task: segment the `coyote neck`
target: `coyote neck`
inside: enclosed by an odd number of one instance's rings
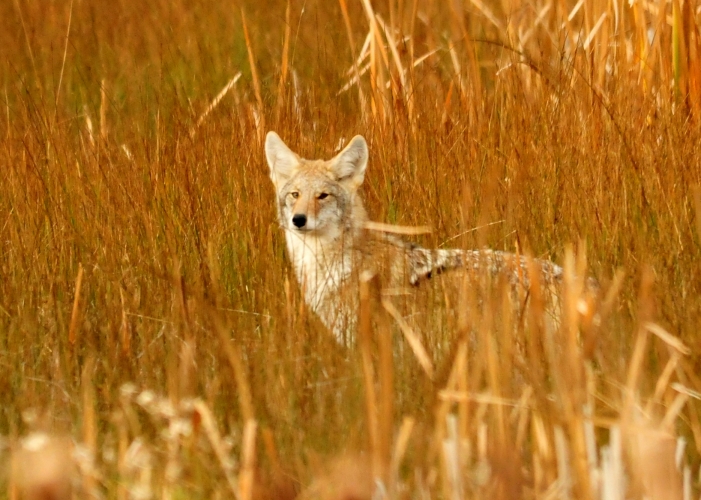
[[[341,287],[349,278],[353,270],[355,230],[348,228],[339,234],[331,236],[324,235],[318,236],[301,234],[286,230],[286,237],[288,252],[307,305],[320,316],[324,322],[328,324],[324,309],[330,304],[335,303],[334,297]]]

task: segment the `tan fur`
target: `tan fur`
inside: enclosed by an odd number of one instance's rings
[[[539,283],[548,296],[548,303],[556,309],[564,270],[550,261],[524,258],[513,254],[493,250],[427,249],[406,242],[393,236],[381,235],[363,229],[368,217],[357,190],[363,182],[368,159],[368,149],[364,138],[357,136],[335,157],[327,161],[303,159],[289,149],[275,132],[269,132],[266,138],[265,151],[272,181],[276,189],[279,224],[285,230],[288,252],[306,302],[342,344],[353,338],[358,306],[358,286],[361,275],[382,274],[387,288],[421,287],[423,282],[444,271],[458,269],[474,278],[504,276],[515,298],[531,288],[530,270],[537,271]],[[585,286],[595,294],[597,286],[593,280],[588,280]]]

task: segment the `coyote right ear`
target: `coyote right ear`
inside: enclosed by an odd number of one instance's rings
[[[281,187],[291,176],[294,170],[299,164],[300,157],[290,149],[274,131],[269,131],[266,137],[265,146],[266,159],[270,169],[270,175],[273,182],[276,187]]]
[[[357,134],[344,149],[332,160],[334,168],[334,172],[339,182],[343,183],[349,188],[353,190],[358,188],[363,182],[368,159],[368,147],[364,138]]]

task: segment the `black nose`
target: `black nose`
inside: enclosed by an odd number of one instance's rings
[[[292,219],[293,224],[298,228],[300,228],[304,227],[307,221],[307,219],[306,215],[302,214],[295,214]]]

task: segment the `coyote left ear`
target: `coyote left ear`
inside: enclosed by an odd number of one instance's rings
[[[266,157],[270,170],[271,179],[277,188],[281,187],[290,177],[294,171],[299,165],[300,159],[282,140],[277,133],[271,131],[266,135],[265,149]]]
[[[368,146],[363,136],[357,135],[350,142],[333,160],[333,165],[334,173],[338,181],[344,184],[351,189],[357,189],[363,182],[368,159]]]

